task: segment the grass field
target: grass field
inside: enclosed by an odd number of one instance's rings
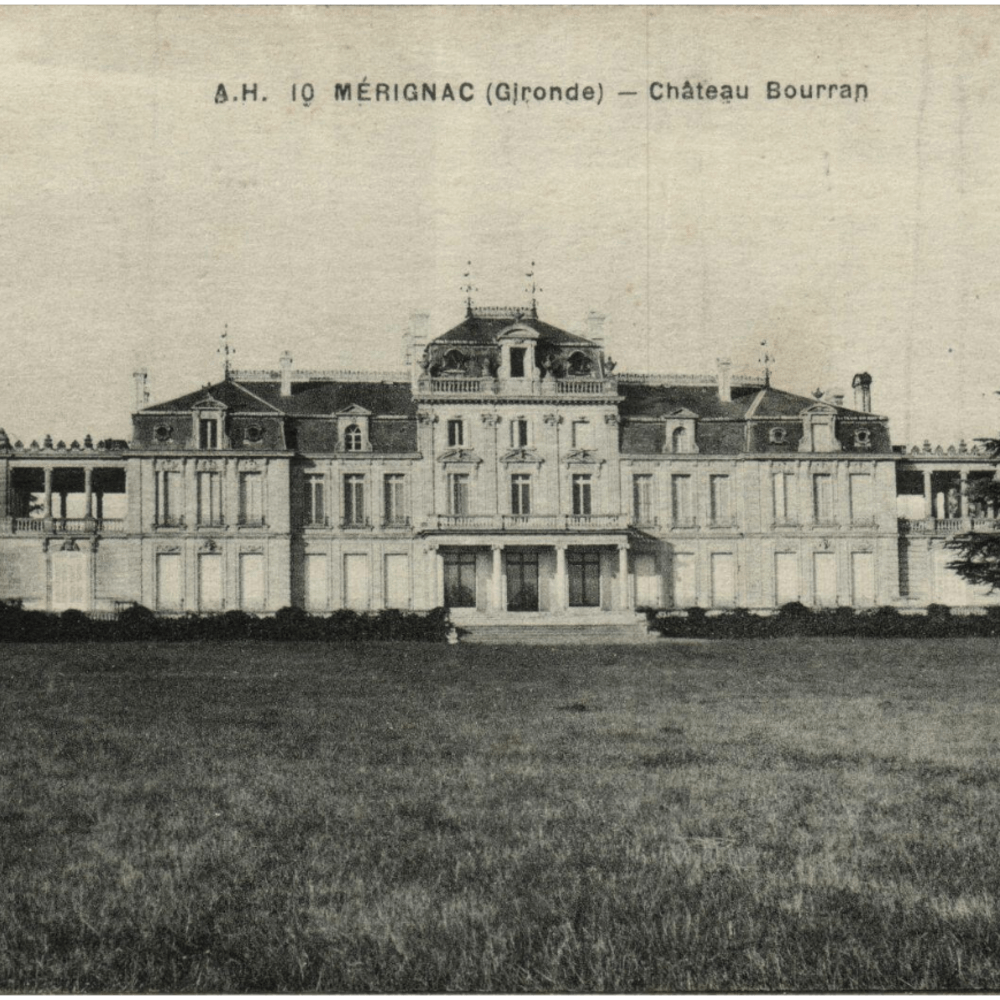
[[[505,991],[1000,989],[1000,658],[995,641],[814,640],[570,648],[291,644],[0,646],[0,991]]]

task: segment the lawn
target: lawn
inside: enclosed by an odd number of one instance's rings
[[[0,991],[269,991],[1000,990],[1000,658],[995,640],[798,640],[612,647],[248,644],[0,646]]]

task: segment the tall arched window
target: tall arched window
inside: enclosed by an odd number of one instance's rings
[[[683,453],[687,450],[686,445],[686,429],[683,427],[676,427],[672,434],[672,453]]]
[[[346,451],[362,451],[362,433],[360,427],[355,424],[351,424],[345,429],[344,436],[344,446]]]
[[[568,360],[568,373],[572,376],[586,376],[592,374],[593,368],[592,362],[586,355],[578,351],[571,354]]]

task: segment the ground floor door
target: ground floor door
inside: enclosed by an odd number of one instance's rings
[[[410,589],[409,556],[405,554],[386,554],[385,559],[385,604],[387,608],[401,609],[410,607]]]
[[[447,608],[475,608],[477,603],[476,596],[476,552],[446,552],[443,557],[444,591],[444,603]]]
[[[177,611],[182,609],[183,599],[182,557],[179,553],[158,553],[156,557],[156,607],[162,611]]]
[[[696,554],[679,552],[674,554],[673,561],[673,603],[676,608],[687,608],[695,606],[698,602],[696,571]]]
[[[569,592],[568,601],[570,607],[600,607],[600,553],[595,550],[570,550],[567,555],[567,561]]]
[[[263,610],[265,603],[265,584],[264,557],[262,553],[240,553],[239,561],[240,607],[244,610],[252,612]]]
[[[775,604],[779,608],[787,604],[800,601],[798,558],[797,552],[777,552],[774,557],[775,569]]]
[[[87,579],[87,559],[85,553],[80,551],[58,551],[52,555],[52,610],[64,610],[68,609],[89,610]]]
[[[369,560],[366,554],[357,553],[344,555],[344,580],[345,602],[346,607],[356,610],[368,610],[370,602],[369,597],[370,590],[369,567]]]
[[[198,559],[198,598],[200,610],[210,612],[222,610],[223,604],[222,555],[217,553],[201,553]]]
[[[660,584],[656,562],[656,556],[651,553],[636,553],[634,557],[635,597],[636,607],[659,607],[661,603]]]
[[[539,569],[537,552],[526,552],[508,551],[506,555],[507,577],[507,610],[512,611],[537,611],[539,607]]]

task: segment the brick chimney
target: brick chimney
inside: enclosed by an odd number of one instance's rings
[[[415,387],[421,374],[421,364],[429,338],[430,317],[428,313],[416,311],[410,314],[410,326],[407,338],[407,353],[409,362],[411,366],[411,378]]]
[[[280,356],[280,393],[282,397],[289,397],[292,393],[292,364],[293,360],[290,352],[286,351]]]
[[[134,412],[138,412],[147,406],[150,400],[150,395],[148,385],[148,372],[144,368],[133,372],[134,388]]]
[[[727,358],[717,359],[718,373],[718,390],[720,402],[731,402],[732,374],[732,364],[731,360]]]
[[[871,413],[871,385],[873,380],[871,375],[866,372],[855,374],[852,383],[852,387],[854,391],[854,409],[867,413]]]

